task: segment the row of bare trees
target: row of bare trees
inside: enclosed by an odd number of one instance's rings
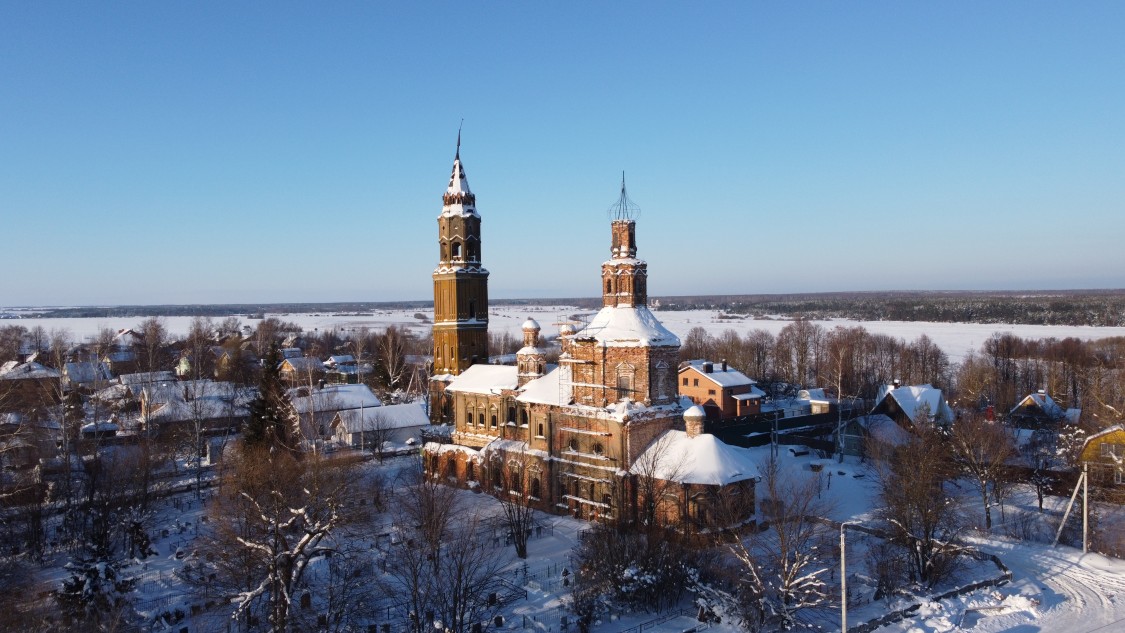
[[[858,326],[827,329],[811,321],[801,319],[786,325],[776,336],[764,330],[754,330],[743,336],[730,329],[715,337],[702,327],[692,328],[684,338],[681,353],[681,359],[724,359],[761,383],[784,383],[800,387],[832,387],[851,397],[872,398],[880,385],[899,378],[907,384],[929,383],[943,387],[951,382],[951,366],[947,355],[930,339],[923,335],[911,342],[881,334],[872,334]]]

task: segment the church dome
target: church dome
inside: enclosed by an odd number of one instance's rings
[[[534,319],[529,318],[522,324],[522,330],[527,331],[540,331],[540,325]]]

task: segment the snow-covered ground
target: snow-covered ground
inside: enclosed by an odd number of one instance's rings
[[[815,322],[828,329],[838,326],[862,326],[872,333],[886,334],[910,341],[925,333],[954,361],[960,361],[969,350],[977,350],[995,332],[1008,332],[1027,339],[1073,337],[1086,340],[1125,335],[1125,327],[1054,326],[1009,324],[981,324],[881,321],[856,321],[841,319]],[[362,315],[323,313],[287,313],[270,315],[299,325],[307,331],[337,330],[344,334],[364,327],[378,331],[392,324],[404,327],[417,334],[428,333],[432,312],[424,310],[384,310]],[[700,327],[715,335],[731,329],[743,335],[754,329],[763,329],[775,335],[791,321],[784,319],[720,318],[719,310],[690,310],[686,311],[657,311],[657,315],[667,328],[682,338],[693,328]],[[530,316],[541,324],[545,336],[552,337],[560,324],[576,316],[589,318],[593,311],[558,305],[536,306],[497,306],[490,309],[490,332],[519,336],[522,323]],[[0,324],[17,324],[29,328],[40,324],[48,331],[59,329],[69,330],[76,340],[88,340],[105,327],[115,330],[137,326],[144,319],[137,317],[114,317],[110,318],[35,318],[4,321]],[[163,317],[172,336],[185,336],[192,317]],[[252,326],[258,321],[242,317],[243,324]],[[415,317],[419,312],[428,318],[424,320]]]
[[[976,534],[971,542],[983,551],[997,555],[1013,573],[1013,582],[935,603],[898,597],[893,603],[860,600],[848,610],[850,627],[915,602],[923,603],[916,615],[878,630],[890,633],[951,633],[962,630],[983,633],[1111,633],[1125,631],[1125,562],[1078,550]],[[570,517],[541,516],[541,523],[549,529],[529,542],[529,560],[517,560],[512,547],[500,544],[495,555],[505,562],[504,578],[527,591],[527,597],[509,605],[502,631],[533,631],[537,633],[562,633],[562,617],[574,620],[567,607],[569,594],[562,571],[570,565],[569,557],[587,523]],[[154,544],[159,554],[133,567],[140,577],[135,604],[150,617],[165,612],[191,614],[193,600],[174,573],[195,551],[193,536],[204,526],[205,507],[188,492],[169,498],[159,515]],[[868,521],[877,497],[875,485],[867,466],[849,458],[843,464],[809,455],[797,455],[781,446],[778,457],[783,476],[816,478],[823,498],[832,504],[832,519]],[[663,614],[621,611],[605,615],[593,626],[593,633],[680,633],[700,626],[689,598],[675,610]],[[802,620],[822,631],[839,630],[838,601],[833,601],[808,613]],[[864,575],[864,535],[848,532],[848,570]],[[989,563],[969,565],[948,587],[997,576],[998,571]],[[395,472],[416,467],[417,457],[409,456],[365,464],[367,469],[381,469],[390,480]],[[214,611],[187,619],[168,630],[190,623],[195,631],[224,625],[226,616]],[[500,507],[490,496],[461,491],[461,502],[483,512],[497,512]],[[1011,498],[1009,512],[1035,509],[1034,494],[1026,491]],[[54,585],[65,576],[61,568],[65,555],[55,558],[58,567],[44,570],[39,579],[47,586]],[[741,633],[736,622],[705,625],[717,633]],[[769,459],[770,447],[753,449],[760,464]],[[1048,498],[1048,518],[1066,501]],[[978,511],[971,498],[966,500],[966,514]],[[375,523],[384,525],[389,518],[375,517]],[[871,592],[857,581],[857,592]]]

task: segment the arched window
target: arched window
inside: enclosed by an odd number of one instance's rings
[[[485,425],[485,414],[482,412],[478,414],[478,426],[483,428]]]
[[[544,424],[540,422],[537,426],[537,437],[544,437]]]
[[[496,411],[493,409],[490,416],[491,428],[496,429],[498,424]]]
[[[578,450],[578,440],[575,438],[571,438],[568,444],[569,450],[577,452]]]
[[[513,406],[509,406],[508,411],[508,422],[515,424],[516,422],[516,408]]]
[[[670,396],[668,392],[669,374],[669,366],[666,362],[662,361],[656,365],[655,377],[656,395],[657,399],[664,399]]]
[[[466,479],[469,481],[475,481],[476,478],[475,473],[475,465],[473,461],[469,460],[466,465]]]
[[[472,319],[476,319],[476,303],[475,299],[470,299],[468,303],[468,318]]]
[[[604,451],[604,446],[600,443],[593,443],[592,450],[595,455],[603,455]]]
[[[540,480],[537,476],[531,480],[530,491],[530,496],[538,498],[540,497]]]
[[[461,243],[455,240],[451,245],[451,252],[452,258],[456,259],[461,257]]]
[[[612,280],[607,278],[606,282],[606,286],[605,290],[606,294],[611,294],[612,292]]]
[[[616,384],[617,398],[620,399],[628,397],[633,398],[635,367],[628,363],[622,363],[616,366]]]
[[[528,418],[528,414],[526,410],[520,410],[520,424],[525,427],[528,426],[529,422]]]

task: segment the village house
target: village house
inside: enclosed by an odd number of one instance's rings
[[[397,405],[390,405],[374,408],[352,409],[337,412],[331,422],[332,436],[337,443],[357,449],[379,451],[388,448],[387,443],[394,447],[412,446],[421,441],[422,432],[430,426],[429,416],[422,403],[414,402]]]
[[[760,414],[762,409],[762,399],[766,394],[756,387],[756,382],[727,364],[725,360],[718,363],[702,360],[693,360],[682,364],[679,370],[679,393],[704,409],[710,421],[722,420],[736,417]]]
[[[315,357],[299,357],[287,358],[281,361],[280,372],[282,380],[291,386],[305,385],[303,386],[315,385],[325,378],[326,373],[324,363]]]
[[[367,385],[359,384],[327,384],[325,385],[303,386],[290,389],[288,393],[296,414],[300,417],[302,425],[309,437],[327,439],[332,433],[332,422],[338,413],[346,411],[355,411],[360,412],[384,406],[381,401]]]
[[[1125,503],[1125,426],[1119,424],[1087,437],[1080,454],[1079,461],[1088,467],[1088,474],[1091,482],[1106,489],[1115,500]]]
[[[884,414],[905,428],[909,429],[929,424],[946,425],[952,424],[955,417],[941,390],[927,384],[915,386],[900,386],[896,380],[893,385],[883,385],[879,389],[871,414]]]
[[[9,361],[0,366],[0,412],[29,412],[43,409],[58,403],[61,397],[62,373],[58,370],[33,361],[25,362]]]
[[[82,389],[87,391],[99,389],[109,384],[114,378],[107,363],[100,361],[78,361],[65,363],[63,371],[64,380],[68,389]]]
[[[1039,429],[1044,428],[1057,429],[1058,425],[1064,423],[1077,423],[1081,413],[1081,409],[1064,409],[1059,405],[1047,394],[1046,390],[1040,389],[1035,393],[1027,395],[1010,410],[1007,416],[1009,425],[1023,429]]]
[[[563,323],[558,331],[561,348],[558,366],[548,366],[539,324],[530,318],[523,326],[523,346],[516,354],[516,365],[490,365],[487,344],[487,274],[480,261],[480,218],[457,150],[439,221],[439,263],[434,272],[434,376],[431,382],[431,414],[433,423],[451,423],[454,428],[449,443],[426,443],[422,461],[429,476],[502,495],[516,495],[539,510],[619,523],[632,523],[663,499],[646,499],[653,494],[633,468],[647,460],[678,452],[718,441],[701,437],[701,423],[693,436],[656,443],[671,430],[685,435],[684,407],[677,391],[676,372],[680,342],[647,307],[647,263],[636,258],[635,210],[623,187],[612,214],[610,259],[601,265],[602,308],[585,323]],[[703,490],[691,487],[713,485],[722,494],[737,487],[742,498],[752,500],[742,506],[745,517],[724,516],[723,521],[740,522],[753,512],[752,470],[739,467],[742,474],[697,481],[679,470],[659,470],[657,478],[667,476],[661,497],[674,487],[684,499],[698,499]],[[702,507],[670,514],[677,520],[714,517]],[[723,454],[743,454],[744,449],[726,447]]]

